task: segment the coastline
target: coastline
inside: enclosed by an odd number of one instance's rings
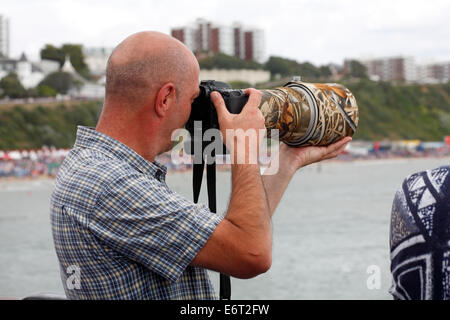
[[[351,158],[353,159],[338,158],[326,160],[322,162],[309,165],[308,167],[345,164],[383,164],[396,163],[402,161],[438,160],[441,159],[445,161],[450,165],[450,155],[444,155],[442,156],[426,156],[404,157],[398,156],[374,158]],[[11,176],[9,177],[0,177],[0,185],[5,184],[19,182],[31,182],[54,181],[57,176],[39,175],[41,176],[30,177],[32,176],[18,177]],[[185,168],[183,169],[168,169],[168,174],[180,174],[189,173],[193,170],[190,168]],[[230,170],[230,165],[220,165],[216,167],[218,172],[226,172]]]
[[[3,185],[10,183],[23,182],[27,183],[38,182],[42,182],[51,181],[51,182],[55,181],[56,177],[52,176],[47,176],[43,175],[45,176],[29,177],[0,177],[0,187]]]

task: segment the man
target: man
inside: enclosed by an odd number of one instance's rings
[[[59,259],[63,284],[68,297],[74,299],[212,299],[216,297],[205,269],[218,271],[239,278],[250,278],[267,271],[271,264],[271,217],[289,181],[297,169],[310,163],[337,156],[351,138],[347,138],[328,147],[294,149],[283,145],[280,149],[280,171],[275,175],[261,177],[258,164],[232,164],[232,194],[225,218],[210,212],[206,206],[195,204],[170,190],[165,182],[166,168],[154,161],[157,155],[172,147],[171,135],[173,130],[183,127],[189,117],[191,104],[198,94],[199,65],[193,54],[180,42],[166,35],[155,32],[140,32],[129,37],[116,47],[108,62],[105,100],[102,113],[95,129],[79,127],[75,144],[59,171],[51,202],[51,220],[56,251]],[[212,94],[222,132],[228,129],[264,129],[264,118],[257,107],[262,94],[254,89],[246,89],[250,99],[239,116],[229,114],[220,95]],[[232,141],[225,141],[233,156],[236,152],[233,142],[239,143],[244,138],[238,136]]]

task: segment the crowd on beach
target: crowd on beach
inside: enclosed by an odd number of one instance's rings
[[[0,179],[5,178],[27,178],[50,177],[56,177],[60,166],[71,149],[59,149],[45,146],[40,149],[0,151]],[[363,151],[355,144],[350,146],[342,154],[338,156],[337,161],[369,160],[395,158],[438,157],[445,157],[450,156],[450,147],[445,144],[438,148],[414,148],[394,149],[380,147],[375,144],[373,148]],[[173,160],[170,151],[158,156],[156,160],[167,167],[168,171],[173,171],[182,172],[192,169],[192,163],[187,163]],[[227,170],[229,166],[223,156],[218,156],[217,163],[218,170]],[[268,164],[268,158],[262,161]]]
[[[4,151],[0,150],[0,178],[24,178],[28,177],[33,178],[46,176],[49,177],[55,177],[61,164],[67,155],[69,151],[68,149],[63,149],[49,148],[44,146],[42,149],[20,150],[14,150]]]
[[[40,149],[24,150],[12,150],[6,151],[0,150],[0,179],[4,178],[8,178],[12,179],[19,178],[56,177],[59,169],[65,158],[71,149],[60,149],[44,147]],[[156,160],[161,164],[167,167],[168,171],[174,171],[181,172],[189,170],[193,167],[192,163],[185,163],[172,160],[171,153],[167,152],[158,156]],[[218,159],[218,165],[217,166],[219,170],[228,168],[227,164],[220,164],[226,161],[222,159]]]
[[[60,166],[70,151],[70,149],[64,149],[50,148],[45,146],[41,149],[21,150],[7,150],[9,151],[0,150],[0,178],[26,178],[49,177],[56,177]],[[165,153],[157,157],[158,162],[166,166],[169,171],[184,171],[192,168],[192,164],[186,163],[177,163],[171,160],[171,153]]]

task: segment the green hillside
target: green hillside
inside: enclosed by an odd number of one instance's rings
[[[360,120],[357,132],[353,138],[358,139],[367,139],[371,140],[387,138],[392,140],[405,139],[418,139],[432,141],[441,141],[444,135],[450,135],[450,84],[440,85],[394,85],[387,83],[363,80],[355,83],[344,83],[353,93],[356,97],[360,112]]]
[[[61,104],[56,106],[38,106],[34,107],[28,106],[15,106],[2,110],[2,106],[0,106],[0,149],[31,148],[41,148],[43,145],[68,148],[72,146],[75,140],[77,125],[95,126],[100,113],[102,104],[99,102],[85,102],[81,103],[68,105]]]
[[[441,141],[444,135],[450,135],[450,84],[442,85],[398,85],[363,80],[356,82],[343,82],[349,88],[356,97],[360,111],[360,119],[358,131],[353,138],[357,139],[376,140],[386,138],[393,140],[402,139],[418,139],[432,141]],[[95,126],[101,110],[101,102],[89,102],[77,103],[71,102],[70,106],[62,104],[55,106],[23,106],[5,107],[0,105],[0,149],[29,148],[38,148],[43,145],[59,147],[71,147],[74,143],[77,125]]]

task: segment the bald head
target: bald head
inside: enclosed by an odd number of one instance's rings
[[[170,82],[174,83],[178,88],[182,89],[186,81],[192,80],[192,72],[199,67],[195,57],[189,49],[179,41],[167,35],[157,32],[146,31],[133,34],[127,38],[115,48],[108,61],[106,76],[106,99],[112,99],[117,100],[123,103],[129,103],[137,106],[151,95],[152,95],[164,84]]]

